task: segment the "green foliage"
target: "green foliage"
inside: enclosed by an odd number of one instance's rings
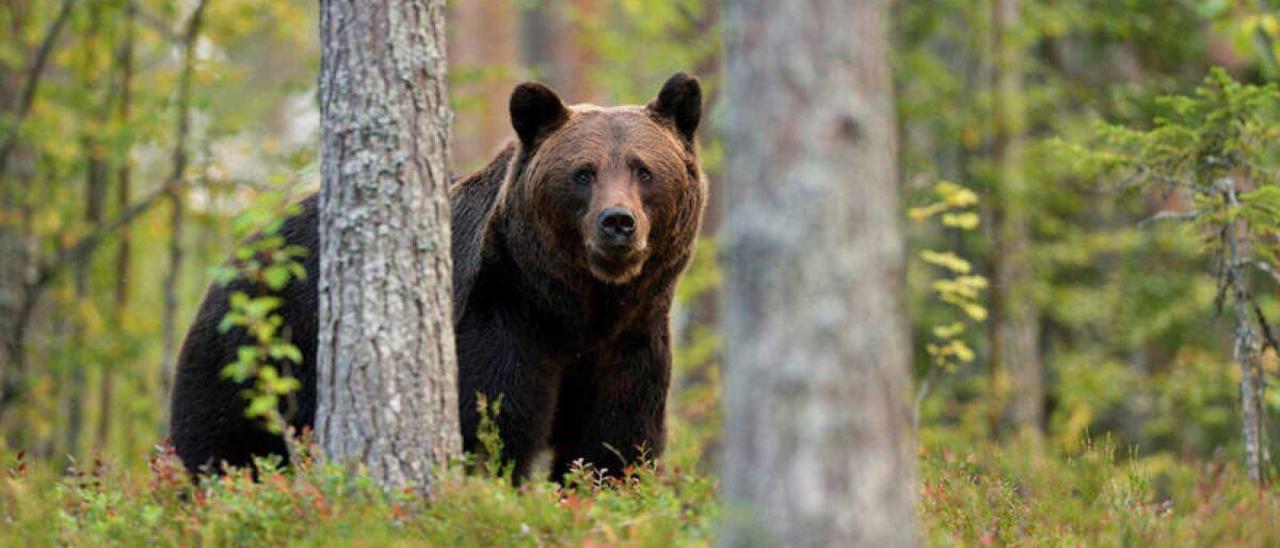
[[[973,362],[975,354],[965,339],[971,325],[982,322],[988,315],[982,303],[988,283],[985,277],[975,274],[970,263],[953,252],[924,249],[918,253],[922,261],[943,271],[944,275],[931,283],[930,287],[936,298],[953,310],[948,321],[935,325],[930,329],[931,339],[925,348],[933,362],[933,368],[940,370],[952,370],[960,364]],[[964,231],[973,231],[979,226],[979,216],[974,210],[978,203],[978,197],[974,192],[960,185],[946,181],[940,181],[934,187],[936,201],[910,210],[909,215],[917,224],[936,218],[943,227]]]
[[[1225,300],[1248,299],[1236,305],[1250,308],[1249,316],[1256,316],[1257,328],[1269,340],[1271,336],[1262,307],[1268,304],[1256,294],[1240,293],[1227,289],[1237,276],[1248,277],[1256,269],[1269,274],[1276,272],[1278,264],[1273,242],[1280,236],[1280,181],[1277,177],[1280,129],[1280,86],[1240,84],[1222,69],[1213,69],[1193,94],[1160,97],[1156,102],[1160,110],[1147,130],[1109,124],[1101,125],[1093,148],[1062,146],[1062,156],[1082,173],[1122,181],[1124,190],[1159,190],[1186,198],[1190,203],[1186,210],[1164,210],[1149,219],[1186,221],[1200,240],[1200,252],[1211,259],[1218,291],[1214,301],[1219,309]]]
[[[255,344],[239,347],[236,362],[225,365],[221,373],[222,377],[247,386],[241,393],[249,401],[245,413],[249,418],[260,420],[270,432],[284,433],[293,405],[283,405],[301,386],[300,382],[289,374],[290,367],[302,363],[302,353],[290,340],[288,332],[282,328],[284,320],[277,312],[283,304],[282,298],[276,295],[293,281],[306,279],[306,272],[300,260],[308,253],[302,246],[289,246],[278,232],[287,217],[298,214],[299,205],[287,203],[287,196],[273,200],[265,200],[258,206],[246,210],[235,223],[236,231],[248,238],[236,251],[230,264],[216,270],[214,277],[217,282],[235,288],[229,299],[229,309],[217,327],[222,334],[238,328],[248,334]],[[249,230],[264,218],[271,219],[259,235],[248,237]]]
[[[608,479],[587,467],[571,472],[564,487],[538,481],[515,490],[504,477],[465,476],[456,467],[442,474],[430,501],[406,492],[387,494],[367,476],[353,475],[338,465],[312,462],[306,453],[286,471],[269,459],[256,464],[257,482],[247,470],[234,470],[223,477],[207,477],[194,485],[171,450],[163,447],[151,457],[147,472],[129,472],[100,461],[60,478],[50,470],[18,469],[18,458],[7,454],[3,462],[12,464],[0,482],[0,539],[28,545],[318,545],[378,545],[400,543],[452,546],[623,544],[654,546],[710,544],[717,510],[712,479],[674,469],[660,470],[652,466],[637,467],[623,479]]]
[[[567,3],[561,8],[567,10],[569,18],[583,24],[582,42],[589,45],[601,62],[591,76],[596,84],[614,100],[621,103],[643,104],[649,100],[664,80],[676,71],[696,71],[718,54],[719,32],[715,24],[713,3],[702,0],[616,0],[602,3],[592,12]],[[637,52],[636,44],[645,44],[643,53]]]
[[[1270,242],[1280,235],[1280,180],[1276,180],[1280,137],[1280,88],[1273,84],[1258,86],[1238,83],[1221,69],[1214,69],[1193,95],[1165,96],[1156,102],[1162,108],[1151,129],[1141,130],[1115,125],[1103,125],[1099,131],[1101,142],[1097,150],[1067,149],[1080,168],[1105,175],[1122,176],[1129,187],[1140,188],[1156,185],[1171,191],[1190,192],[1194,209],[1188,212],[1168,212],[1163,216],[1190,220],[1205,236],[1207,254],[1225,254],[1224,239],[1211,236],[1230,223],[1242,220],[1253,238]],[[1252,246],[1256,259],[1274,267],[1278,261],[1271,245]]]
[[[99,461],[63,477],[46,468],[27,468],[17,456],[6,453],[0,492],[0,538],[27,545],[353,545],[414,544],[458,546],[617,544],[647,546],[714,544],[719,511],[713,479],[676,468],[640,467],[623,480],[609,480],[588,469],[574,470],[563,487],[537,482],[515,490],[502,478],[462,475],[456,468],[441,475],[437,493],[429,502],[407,493],[385,494],[374,482],[338,467],[303,459],[289,471],[260,460],[256,483],[246,470],[192,484],[171,451],[162,449],[151,457],[149,471],[130,472]],[[1046,455],[1020,443],[1006,446],[952,440],[946,431],[930,428],[924,432],[919,499],[922,534],[929,545],[980,544],[1091,545],[1268,545],[1280,542],[1275,528],[1266,526],[1280,510],[1280,490],[1254,487],[1229,460],[1183,461],[1164,455],[1140,457],[1108,440],[1080,443],[1077,450]]]
[[[477,394],[476,405],[480,416],[476,434],[479,444],[479,454],[469,456],[475,462],[478,472],[497,478],[511,480],[515,463],[511,461],[503,462],[502,457],[502,442],[496,420],[501,411],[502,395],[491,402],[482,394]]]
[[[1280,30],[1273,0],[1072,0],[1019,2],[1023,18],[1006,43],[1024,51],[1025,209],[1048,392],[1047,449],[1033,458],[1031,446],[986,446],[991,382],[984,370],[991,346],[978,318],[987,307],[985,281],[997,259],[992,243],[1002,172],[994,163],[993,16],[991,0],[893,3],[894,59],[905,204],[924,204],[927,219],[911,226],[909,294],[919,377],[938,381],[922,406],[925,537],[935,543],[1157,544],[1273,544],[1274,490],[1253,490],[1230,463],[1241,453],[1229,331],[1212,319],[1220,287],[1211,275],[1215,224],[1238,219],[1257,229],[1251,259],[1274,266],[1277,219],[1275,81]],[[711,542],[720,420],[719,339],[713,296],[720,279],[713,240],[705,239],[679,289],[673,319],[674,372],[664,469],[637,469],[639,484],[609,485],[591,470],[578,470],[563,491],[541,482],[516,491],[503,482],[501,463],[485,461],[494,474],[446,477],[438,503],[381,495],[365,481],[306,461],[290,472],[263,462],[262,484],[239,475],[191,487],[171,461],[141,473],[145,450],[163,434],[161,286],[172,228],[158,211],[133,222],[128,297],[120,316],[113,314],[117,232],[87,264],[89,296],[78,298],[69,275],[50,286],[27,336],[30,398],[4,420],[5,441],[32,450],[26,461],[0,448],[0,539],[48,544],[432,543],[437,544],[694,544]],[[213,273],[241,290],[226,328],[249,330],[255,342],[231,368],[269,424],[288,404],[288,369],[297,355],[279,330],[277,290],[298,278],[298,255],[283,249],[274,233],[282,211],[270,191],[315,184],[314,70],[318,59],[314,2],[301,0],[212,0],[197,51],[191,160],[182,178],[189,209],[180,244],[188,253],[177,284],[179,337],[216,265],[253,229],[267,234],[234,253],[239,264]],[[0,175],[0,236],[16,234],[45,260],[98,228],[85,220],[88,159],[133,168],[135,202],[168,177],[178,65],[174,35],[192,4],[173,0],[79,2],[55,48],[29,117],[14,121],[11,100],[0,112],[0,135],[18,135],[22,160]],[[519,0],[511,8],[565,14],[581,32],[554,42],[584,60],[580,88],[603,103],[644,102],[675,69],[697,72],[715,106],[719,39],[715,2],[636,0],[554,3]],[[108,437],[96,449],[115,459],[76,467],[75,475],[61,480],[62,430],[68,422],[68,375],[88,367],[90,387],[107,377],[116,382]],[[60,0],[28,0],[1,5],[0,88],[17,89]],[[458,90],[538,72],[531,67],[482,65],[451,67],[457,110],[479,109],[481,94]],[[138,6],[132,115],[121,118],[118,58],[129,4]],[[1252,183],[1230,209],[1211,197],[1176,199],[1197,188],[1212,193],[1216,178],[1247,173]],[[714,126],[726,113],[711,109],[704,118],[703,157],[717,195],[720,150]],[[936,180],[962,181],[978,202],[956,207],[936,186]],[[1138,226],[1160,208],[1201,212],[1191,222]],[[1280,315],[1270,280],[1258,271],[1260,313]],[[1092,431],[1134,448],[1132,458],[1082,442]],[[1096,181],[1105,171],[1137,192],[1100,192]],[[96,422],[101,395],[85,395],[86,423]],[[1186,95],[1216,63],[1233,77],[1216,74]],[[1280,391],[1270,390],[1268,405],[1280,411]],[[1274,379],[1276,359],[1269,353],[1264,364]],[[1089,154],[1063,143],[1091,142]],[[110,198],[107,220],[123,208]],[[1111,122],[1098,141],[1097,120]]]
[[[698,316],[713,308],[717,289],[723,280],[714,239],[705,237],[700,240],[691,264],[677,287],[674,312],[677,337],[673,350],[673,370],[669,409],[668,435],[671,439],[665,459],[669,462],[684,463],[706,473],[712,473],[717,462],[722,420],[720,403],[721,383],[720,361],[722,340],[719,331]],[[681,323],[687,324],[683,329],[678,329]]]
[[[1075,451],[1045,456],[1026,443],[1000,447],[989,444],[960,447],[929,442],[921,462],[923,481],[920,504],[928,544],[934,545],[1169,546],[1272,545],[1280,541],[1276,528],[1266,526],[1280,510],[1280,492],[1274,487],[1260,488],[1250,484],[1240,469],[1220,458],[1205,462],[1180,461],[1165,455],[1141,458],[1130,451],[1118,451],[1114,441],[1086,442]]]

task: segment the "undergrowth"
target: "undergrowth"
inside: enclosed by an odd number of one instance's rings
[[[714,544],[718,512],[715,477],[692,465],[671,463],[634,467],[622,479],[611,479],[590,468],[575,469],[563,486],[538,480],[515,489],[503,475],[465,474],[461,465],[441,472],[433,498],[425,499],[403,492],[388,495],[367,478],[303,457],[298,465],[283,470],[270,459],[257,462],[258,481],[245,469],[193,483],[167,446],[154,451],[147,470],[123,470],[107,462],[78,463],[62,470],[9,453],[0,456],[0,545],[144,545],[167,546],[281,545],[584,546],[678,546]],[[1231,458],[1181,461],[1164,454],[1142,457],[1105,440],[1084,443],[1068,455],[1031,442],[965,443],[925,434],[925,448],[920,450],[919,525],[926,545],[1080,545],[1195,546],[1280,544],[1280,488],[1254,486]]]

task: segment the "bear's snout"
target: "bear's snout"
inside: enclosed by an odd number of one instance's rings
[[[599,217],[597,223],[601,233],[608,244],[617,245],[629,245],[636,228],[636,216],[626,207],[611,207],[604,210]]]
[[[612,283],[624,283],[635,277],[642,269],[647,253],[647,222],[642,213],[625,205],[617,204],[605,208],[594,216],[594,222],[588,222],[584,227],[589,231],[586,243],[588,265],[594,276],[604,281]]]

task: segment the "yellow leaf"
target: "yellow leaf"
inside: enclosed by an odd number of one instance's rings
[[[971,271],[971,263],[950,252],[938,252],[930,250],[923,250],[919,255],[925,262],[948,269],[954,272],[963,274]]]

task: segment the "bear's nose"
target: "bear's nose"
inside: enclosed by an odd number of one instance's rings
[[[611,207],[604,210],[599,217],[598,222],[600,228],[604,234],[613,240],[626,241],[634,233],[636,225],[636,218],[629,209],[622,207]]]

